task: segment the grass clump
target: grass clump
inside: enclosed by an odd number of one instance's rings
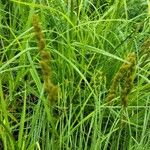
[[[133,0],[128,1],[108,0],[100,1],[90,0],[74,1],[66,0],[62,1],[58,0],[41,1],[35,0],[34,1],[28,0],[24,1],[10,0],[9,2],[1,1],[0,8],[0,45],[0,149],[14,150],[17,149],[28,150],[39,149],[50,149],[54,150],[69,149],[79,150],[86,149],[107,150],[126,149],[149,150],[150,136],[149,123],[150,119],[149,66],[149,42],[145,39],[149,39],[149,11],[150,5],[148,1],[142,0],[138,3]]]

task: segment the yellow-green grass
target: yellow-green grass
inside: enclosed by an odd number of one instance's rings
[[[21,0],[10,0],[6,1],[2,0],[0,4],[0,107],[0,149],[14,150],[18,149],[27,150],[39,149],[37,150],[59,150],[64,149],[89,150],[114,150],[119,149],[132,150],[148,150],[150,146],[150,131],[149,127],[150,119],[150,107],[149,90],[150,86],[149,73],[149,45],[149,26],[150,4],[148,0],[105,0],[101,1],[89,0],[32,0]],[[38,14],[41,38],[36,39],[35,32],[36,25],[33,24],[33,19]],[[55,96],[55,102],[51,105],[52,86],[58,87]],[[108,99],[110,90],[115,89],[115,96],[111,99],[114,103],[109,105]],[[127,73],[117,80],[119,77],[120,70]],[[127,57],[134,53],[133,61]],[[120,69],[127,65],[127,69]],[[44,48],[42,45],[42,39],[44,42]],[[118,81],[116,86],[114,81]],[[37,44],[41,42],[41,46]],[[50,55],[49,57],[44,57]]]

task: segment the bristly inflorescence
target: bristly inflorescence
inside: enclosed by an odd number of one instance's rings
[[[134,76],[136,65],[136,57],[135,53],[130,53],[127,57],[126,61],[129,63],[123,63],[119,70],[116,74],[112,82],[112,84],[109,90],[109,93],[107,97],[107,102],[112,105],[112,102],[115,97],[116,97],[116,93],[119,85],[121,86],[121,93],[120,95],[122,104],[125,108],[128,104],[128,96],[131,91],[133,86]]]
[[[48,98],[51,104],[55,102],[57,98],[58,91],[58,87],[55,85],[53,83],[51,79],[52,73],[50,65],[51,56],[49,52],[45,49],[46,47],[46,42],[44,37],[44,33],[43,35],[42,31],[39,21],[39,17],[36,15],[34,15],[33,18],[33,23],[34,31],[38,42],[39,54],[40,52],[41,59],[40,64],[43,75],[44,84],[45,86],[45,90],[48,96]]]

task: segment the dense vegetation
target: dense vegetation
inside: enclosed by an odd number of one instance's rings
[[[120,150],[148,150],[150,146],[150,83],[149,77],[150,59],[150,28],[149,24],[150,8],[150,2],[145,0],[23,0],[1,0],[0,5],[0,109],[0,149],[13,150],[19,149],[26,150],[40,149],[53,150],[63,149],[76,150]]]

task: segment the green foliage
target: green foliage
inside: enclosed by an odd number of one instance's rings
[[[148,150],[150,146],[150,131],[149,126],[150,116],[149,69],[150,65],[149,60],[149,12],[150,5],[148,1],[144,0],[109,0],[98,1],[94,0],[28,0],[24,1],[12,0],[6,1],[2,1],[0,5],[0,106],[0,149],[20,149],[24,150],[43,149],[50,149],[54,150],[61,149],[89,149],[93,150],[98,149],[107,150],[126,149]],[[109,106],[107,99],[109,90],[112,86],[116,88],[113,79],[118,75],[119,69],[123,65],[130,64],[130,60],[126,59],[127,55],[135,53],[137,61],[131,71],[125,70],[127,75],[125,78],[121,78],[121,82],[117,82],[116,96],[112,98],[116,104]],[[55,84],[59,86],[58,97],[54,106],[48,103],[49,96],[44,92],[45,89],[43,75],[43,68],[49,64],[39,66],[42,56],[43,62],[50,62],[50,73],[44,72]],[[41,38],[45,43],[44,47],[47,52],[51,54],[50,60],[48,57],[44,60],[45,55],[41,55],[34,35],[32,19],[36,13],[39,17],[43,34],[45,39]],[[130,92],[126,92],[128,100],[125,108],[120,102],[122,93],[126,88]],[[128,82],[132,80],[132,84]],[[51,92],[48,88],[47,91]]]

